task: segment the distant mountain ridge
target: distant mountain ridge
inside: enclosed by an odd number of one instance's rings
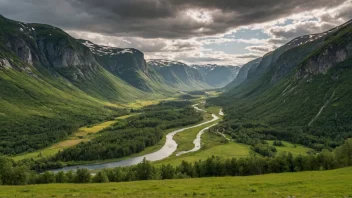
[[[163,79],[168,85],[183,91],[189,91],[196,90],[209,89],[214,88],[206,82],[200,72],[184,63],[177,61],[164,60],[160,59],[156,59],[154,60],[147,60],[148,66],[155,70]]]
[[[192,65],[191,67],[199,71],[202,75],[206,82],[210,85],[217,88],[221,88],[225,86],[235,79],[239,72],[240,68],[239,66],[225,65],[208,64],[206,65]]]

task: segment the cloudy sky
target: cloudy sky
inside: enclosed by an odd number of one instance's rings
[[[77,38],[87,39],[98,44],[127,48],[131,47],[142,50],[148,59],[154,59],[158,58],[182,61],[192,64],[225,64],[238,65],[243,64],[272,50],[294,38],[302,35],[322,32],[352,19],[352,0],[216,0],[82,0],[0,0],[0,13],[6,17],[20,21],[50,24],[61,28]]]

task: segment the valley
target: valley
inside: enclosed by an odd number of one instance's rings
[[[352,159],[352,21],[347,21],[322,32],[303,35],[285,40],[255,39],[247,41],[249,45],[237,51],[256,51],[238,56],[225,55],[230,48],[224,46],[224,51],[215,53],[215,57],[187,57],[187,53],[177,54],[180,49],[192,50],[188,44],[175,40],[163,45],[158,43],[167,38],[160,37],[154,44],[144,37],[146,46],[134,45],[143,39],[104,42],[92,34],[92,41],[81,38],[75,30],[66,31],[50,25],[17,21],[0,15],[0,197],[76,197],[246,197],[351,197]],[[200,37],[191,41],[207,54],[227,40],[239,43],[245,41],[230,34],[220,41],[215,37],[205,43]],[[255,46],[256,42],[279,42],[271,47]],[[275,34],[274,30],[259,33],[254,29],[247,36],[266,34]],[[228,56],[227,64],[217,64],[217,60]],[[153,48],[161,48],[163,53],[155,53]],[[236,63],[240,59],[248,60],[244,64]],[[206,16],[202,13],[196,16],[200,19]]]
[[[88,164],[75,166],[71,166],[60,169],[54,170],[55,172],[64,171],[66,172],[70,170],[75,170],[78,168],[86,168],[90,170],[100,170],[106,168],[111,168],[129,166],[136,165],[140,163],[145,159],[152,162],[161,160],[165,159],[174,154],[175,151],[183,147],[177,144],[177,142],[172,138],[176,135],[180,133],[189,133],[194,127],[195,131],[200,132],[199,130],[204,131],[202,130],[207,130],[210,126],[214,126],[218,121],[219,117],[213,114],[212,115],[212,119],[193,126],[187,126],[189,127],[179,129],[166,134],[165,142],[163,146],[158,150],[154,152],[140,156],[130,158],[116,162],[111,162],[99,164]],[[200,104],[197,104],[193,106],[197,111],[203,111],[196,106]],[[197,142],[199,149],[200,147],[201,141],[199,137]],[[178,151],[177,155],[181,153]],[[189,140],[190,136],[189,138],[185,137]]]

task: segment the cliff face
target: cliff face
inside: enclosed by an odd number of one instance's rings
[[[318,52],[311,56],[303,62],[297,74],[297,79],[307,78],[312,75],[321,73],[324,74],[331,68],[335,65],[348,59],[352,57],[352,33],[349,32],[341,36],[345,37],[345,42],[329,42]]]
[[[303,46],[294,48],[287,51],[280,56],[277,61],[273,64],[273,69],[272,67],[273,73],[271,79],[271,83],[275,83],[279,81],[281,79],[285,77],[294,71],[297,66],[298,65],[306,58],[308,54],[312,53],[314,50],[322,46],[324,42],[324,38],[323,37],[316,40],[307,43]]]
[[[302,63],[299,67],[296,77],[296,79],[308,78],[312,75],[319,74],[326,74],[329,69],[342,62],[352,57],[352,23],[348,22],[342,27],[341,27],[339,31],[334,33],[326,38],[323,46],[319,49],[315,51],[305,60]]]
[[[12,68],[12,67],[8,60],[4,58],[2,59],[0,59],[0,67],[6,69]]]
[[[90,50],[95,56],[99,63],[100,63],[109,71],[116,75],[121,76],[127,72],[132,71],[141,71],[146,74],[148,74],[148,68],[142,52],[136,49],[129,48],[125,49],[113,47],[98,45],[86,40],[80,40],[81,43],[90,49]]]
[[[96,59],[104,68],[117,77],[123,80],[129,84],[141,90],[146,91],[153,91],[148,85],[148,81],[141,76],[143,75],[148,76],[149,72],[144,58],[144,54],[140,51],[135,49],[124,49],[113,47],[98,45],[86,40],[79,40],[82,44],[89,48],[90,51],[94,54]]]
[[[61,30],[57,28],[45,25],[33,24],[26,24],[9,20],[8,19],[0,18],[1,24],[4,28],[2,28],[1,32],[3,47],[12,53],[23,62],[27,64],[26,66],[27,70],[29,65],[34,67],[43,66],[52,71],[60,74],[67,78],[70,81],[79,81],[82,79],[90,79],[98,71],[98,64],[92,54],[88,49],[81,45],[73,38]]]

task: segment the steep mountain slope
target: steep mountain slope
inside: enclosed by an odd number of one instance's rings
[[[39,24],[27,24],[10,20],[0,16],[0,126],[0,153],[13,154],[42,148],[64,138],[81,126],[122,114],[124,112],[108,102],[127,102],[149,95],[134,88],[101,67],[89,49],[61,30],[51,26]]]
[[[334,147],[342,142],[345,138],[352,137],[351,131],[352,127],[352,107],[351,103],[352,91],[352,26],[350,22],[314,37],[310,36],[300,37],[292,41],[300,41],[294,48],[288,49],[283,53],[275,51],[265,56],[260,64],[248,75],[248,79],[236,88],[230,89],[224,96],[210,102],[226,105],[225,111],[227,115],[221,127],[239,141],[251,144],[256,144],[262,139],[269,139],[278,138],[306,145],[319,150],[323,148]],[[291,42],[284,46],[293,45]],[[282,54],[276,58],[275,54]],[[254,74],[260,75],[254,78]],[[266,63],[271,59],[270,64]]]
[[[209,64],[207,65],[192,65],[191,67],[199,71],[202,75],[205,81],[210,85],[217,88],[222,88],[235,79],[240,69],[240,67],[236,66],[225,66],[219,65]]]
[[[22,61],[31,66],[40,72],[56,77],[61,77],[88,94],[98,98],[113,101],[133,99],[134,95],[143,95],[119,79],[114,77],[98,64],[90,50],[79,42],[61,30],[52,26],[37,24],[26,24],[6,19],[1,16],[1,36],[2,50],[8,53],[12,53],[18,57]],[[11,60],[7,60],[11,65]]]
[[[225,87],[225,90],[228,90],[234,88],[238,86],[242,83],[247,79],[248,71],[253,67],[257,67],[259,64],[261,60],[261,58],[258,58],[254,60],[249,62],[242,66],[238,72],[238,73],[235,79],[231,82]]]
[[[107,70],[119,78],[123,80],[129,84],[141,90],[149,92],[160,92],[167,93],[176,91],[171,88],[163,83],[163,79],[152,68],[148,67],[144,58],[144,54],[140,51],[135,49],[124,49],[105,46],[97,45],[89,41],[85,40],[79,40],[82,44],[88,47],[95,56],[97,61]]]
[[[183,63],[175,61],[163,60],[147,60],[147,64],[159,74],[163,79],[166,84],[177,89],[184,91],[200,90],[205,89],[209,89],[213,87],[206,83],[200,72],[193,68]]]

